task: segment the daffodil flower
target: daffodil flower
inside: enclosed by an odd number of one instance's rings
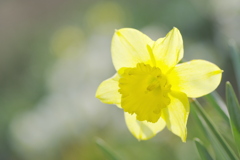
[[[112,45],[111,50],[113,63],[117,73],[112,77],[102,82],[98,88],[95,96],[100,99],[103,103],[114,104],[123,109],[127,126],[132,134],[139,140],[146,140],[154,136],[166,126],[172,132],[181,138],[184,143],[186,141],[187,133],[186,125],[189,113],[189,104],[188,97],[195,98],[200,97],[209,93],[216,89],[220,82],[222,75],[222,71],[219,67],[212,63],[204,60],[194,60],[187,62],[178,64],[183,56],[183,42],[182,37],[178,29],[174,28],[163,38],[154,41],[144,34],[137,30],[129,28],[125,28],[115,31],[112,41]]]

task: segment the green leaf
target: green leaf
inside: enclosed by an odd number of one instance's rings
[[[225,156],[226,157],[228,157],[223,150],[223,152],[221,152],[222,148],[215,137],[214,136],[211,132],[208,126],[202,117],[203,116],[200,116],[194,104],[192,102],[191,104],[191,108],[192,114],[191,114],[194,118],[196,121],[198,127],[200,127],[201,131],[204,133],[205,137],[204,137],[200,138],[203,140],[203,138],[204,138],[205,142],[206,143],[211,144],[211,145],[213,148],[216,154],[215,153],[216,158],[214,159],[221,160],[226,160]],[[229,158],[226,159],[230,160]],[[199,136],[202,134],[198,135]]]
[[[199,154],[202,160],[213,160],[213,159],[205,147],[200,140],[201,139],[195,138],[194,141]]]
[[[233,66],[235,73],[238,84],[238,90],[240,94],[240,71],[239,73],[240,65],[240,54],[236,45],[235,41],[231,40],[229,43],[231,56],[233,62]]]
[[[214,146],[217,151],[216,155],[221,155],[221,160],[222,158],[225,160],[239,160],[235,153],[234,153],[230,147],[226,142],[221,135],[217,130],[214,124],[203,109],[202,107],[196,99],[195,100],[194,98],[192,103],[195,107],[195,110],[197,114],[202,121],[203,125],[206,126],[205,129],[207,132],[208,133],[209,131],[208,137],[209,135],[210,141],[211,141],[215,144]]]
[[[106,141],[101,140],[103,139],[97,138],[96,141],[95,141],[98,146],[105,154],[106,155],[108,156],[108,159],[113,160],[120,160],[120,157],[104,142]]]
[[[216,91],[213,92],[205,96],[204,97],[205,100],[218,111],[223,119],[228,123],[229,121],[229,116],[227,107],[222,99]]]
[[[235,140],[236,146],[237,146],[239,155],[240,155],[240,108],[239,103],[236,96],[231,84],[229,83],[231,82],[227,82],[226,85],[226,98],[228,110],[230,117],[230,122],[232,130],[233,135]]]

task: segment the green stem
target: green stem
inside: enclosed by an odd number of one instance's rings
[[[202,143],[200,139],[196,138],[195,137],[194,141],[200,157],[201,157],[202,160],[213,160],[213,159],[206,148]]]
[[[232,39],[229,43],[231,56],[233,63],[233,65],[236,77],[238,83],[237,83],[239,94],[240,92],[240,74],[239,70],[240,66],[240,54],[236,45],[235,41],[233,40]]]
[[[103,152],[104,153],[108,156],[108,159],[113,160],[118,160],[122,159],[105,143],[105,141],[101,140],[103,139],[97,138],[96,141],[96,143],[98,146]]]
[[[197,112],[204,120],[215,137],[216,137],[220,144],[224,149],[231,160],[238,160],[238,158],[226,142],[223,138],[219,133],[213,123],[210,119],[206,113],[203,109],[202,107],[196,99],[193,99],[193,103],[195,106]]]

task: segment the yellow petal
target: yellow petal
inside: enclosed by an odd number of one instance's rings
[[[101,102],[109,104],[117,104],[117,106],[120,106],[121,100],[121,95],[118,91],[119,89],[118,85],[119,75],[117,74],[116,73],[113,77],[106,80],[101,83],[98,88],[96,93],[96,97],[101,100]]]
[[[171,92],[169,95],[171,101],[168,107],[164,108],[162,111],[162,116],[165,121],[168,128],[171,131],[175,134],[179,136],[182,140],[184,143],[186,140],[187,135],[187,131],[186,127],[189,111],[189,103],[186,94],[179,92]]]
[[[137,30],[129,28],[122,28],[124,29],[116,30],[116,31],[113,37],[111,50],[112,54],[113,63],[117,72],[120,68],[125,67],[135,67],[137,63],[141,63],[146,62],[150,60],[150,56],[148,52],[147,45],[152,46],[153,42],[149,37]]]
[[[197,98],[195,97],[200,97],[209,93],[216,89],[220,83],[222,75],[222,71],[219,67],[212,63],[207,61],[201,60],[192,60],[192,61],[184,63],[177,65],[169,75],[169,83],[172,84],[172,90],[177,90],[186,93],[188,97],[192,97]]]
[[[157,64],[158,68],[159,67],[165,72],[176,65],[182,58],[183,56],[183,42],[182,37],[178,29],[174,27],[166,36],[165,38],[161,38],[156,41],[153,46],[153,51]]]
[[[165,123],[163,119],[161,118],[155,123],[153,123],[145,121],[138,121],[135,114],[132,114],[132,115],[126,112],[124,112],[125,114],[125,120],[128,128],[133,135],[139,140],[146,140],[152,138],[154,136],[163,129],[164,129],[165,125]]]

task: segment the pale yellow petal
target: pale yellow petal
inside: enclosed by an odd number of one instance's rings
[[[98,88],[96,93],[96,97],[101,100],[101,102],[109,104],[117,104],[117,106],[120,106],[121,100],[121,94],[117,91],[119,90],[118,83],[119,78],[118,74],[115,74],[113,77],[106,80],[101,83]]]
[[[168,128],[168,129],[181,138],[184,143],[186,140],[187,134],[187,130],[186,126],[189,113],[189,104],[187,96],[183,93],[179,92],[171,92],[169,95],[171,101],[169,105],[169,106],[162,110],[162,116],[165,121]]]
[[[188,97],[191,97],[195,98],[200,97],[209,93],[216,89],[220,83],[222,75],[222,71],[219,67],[212,63],[207,61],[201,60],[192,60],[192,61],[180,64],[175,67],[169,75],[169,83],[172,84],[172,90],[175,90],[180,91],[186,93]]]
[[[163,72],[165,72],[176,65],[182,58],[183,56],[183,42],[181,34],[178,29],[174,27],[166,36],[165,38],[161,38],[157,40],[153,46],[153,51],[157,64],[157,66],[161,68]]]
[[[145,62],[150,61],[150,56],[148,52],[147,45],[152,46],[153,42],[149,37],[137,30],[129,28],[122,28],[124,29],[116,30],[113,36],[111,49],[113,62],[114,65],[117,72],[120,68],[125,67],[135,67],[137,63],[141,63]]]
[[[165,125],[165,123],[163,119],[161,118],[155,123],[153,123],[145,121],[138,121],[135,114],[132,115],[126,112],[124,112],[125,114],[125,120],[128,128],[133,135],[139,140],[146,140],[151,138],[157,134],[159,132],[164,129]]]

